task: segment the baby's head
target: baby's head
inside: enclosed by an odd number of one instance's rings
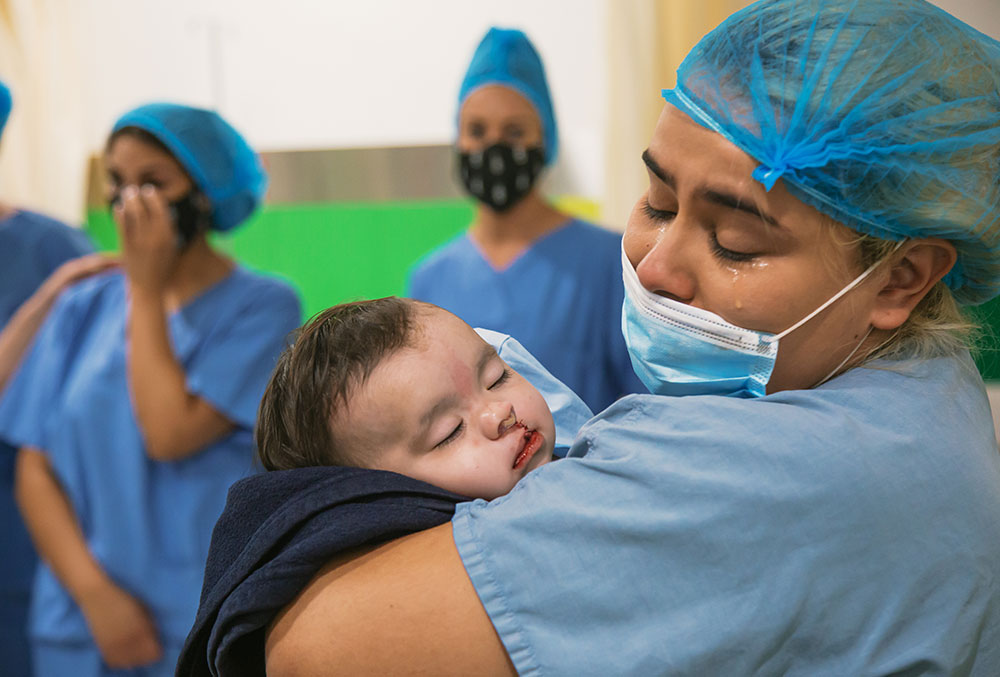
[[[555,437],[553,417],[539,391],[504,363],[493,348],[462,320],[436,306],[407,299],[391,297],[336,306],[320,313],[300,329],[293,345],[281,355],[260,406],[256,430],[258,453],[268,471],[327,465],[356,466],[398,472],[465,496],[490,499],[505,494],[528,472],[551,459]]]

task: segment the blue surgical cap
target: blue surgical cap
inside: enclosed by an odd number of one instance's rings
[[[4,83],[0,81],[0,133],[1,135],[12,108],[12,99],[10,91]]]
[[[257,155],[238,132],[215,112],[181,105],[166,103],[154,103],[138,107],[122,115],[114,125],[112,134],[126,127],[135,127],[150,133],[166,146],[213,205],[213,229],[226,231],[245,221],[254,211],[263,197],[267,184],[267,177]]]
[[[959,261],[945,279],[960,304],[980,303],[998,295],[1000,284],[1000,44],[923,0],[762,0],[737,13],[702,39],[680,65],[675,89],[663,91],[665,99],[705,127],[719,133],[761,163],[752,175],[769,190],[780,177],[791,194],[854,230],[883,239],[941,237],[954,243]]]
[[[461,85],[458,99],[459,109],[472,92],[486,85],[501,85],[511,88],[523,96],[533,105],[541,121],[546,165],[556,159],[558,148],[558,137],[553,107],[541,59],[526,35],[521,30],[492,27],[487,33],[477,47]]]

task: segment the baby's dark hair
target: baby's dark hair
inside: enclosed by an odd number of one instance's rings
[[[351,393],[365,382],[377,365],[390,355],[412,343],[415,313],[422,304],[409,299],[388,297],[337,305],[316,315],[294,334],[293,343],[280,355],[259,407],[255,434],[258,457],[268,471],[327,465],[358,465],[344,449],[339,448],[332,427],[332,418],[338,407],[346,406]]]

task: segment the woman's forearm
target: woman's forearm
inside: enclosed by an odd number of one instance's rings
[[[16,370],[21,359],[31,345],[35,336],[46,318],[60,291],[44,285],[18,308],[0,334],[0,392],[4,389],[10,378]]]
[[[57,268],[29,298],[23,302],[0,333],[0,392],[4,388],[33,341],[55,302],[67,287],[82,279],[106,270],[117,265],[116,257],[103,254],[91,254],[67,261]]]
[[[178,460],[190,456],[231,429],[233,424],[201,398],[188,392],[185,373],[173,353],[169,340],[167,316],[162,292],[132,285],[130,289],[127,336],[128,350],[128,377],[138,422],[150,457],[161,461]]]
[[[450,523],[408,536],[359,554],[355,553],[329,563],[278,617],[267,632],[266,651],[267,674],[277,677],[284,675],[391,674],[478,675],[513,675],[517,674],[466,573],[454,543]]]
[[[36,549],[73,598],[82,606],[89,595],[109,582],[107,575],[89,550],[75,512],[58,482],[53,475],[44,452],[26,446],[18,452],[15,469],[15,499]]]

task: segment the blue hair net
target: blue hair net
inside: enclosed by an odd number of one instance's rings
[[[247,219],[260,203],[267,186],[267,177],[258,157],[241,135],[215,112],[181,105],[165,103],[154,103],[138,107],[122,115],[113,126],[112,134],[126,127],[136,127],[150,133],[166,146],[213,205],[213,228],[220,231],[229,230]]]
[[[541,59],[526,35],[521,30],[492,27],[486,34],[478,46],[462,82],[458,98],[459,109],[472,91],[488,85],[501,85],[511,88],[523,96],[533,105],[541,121],[546,165],[556,159],[558,148],[558,137],[553,107]]]
[[[858,232],[889,240],[938,236],[954,243],[959,260],[945,280],[960,303],[981,303],[1000,292],[1000,62],[1000,44],[923,0],[762,0],[735,14],[699,42],[679,67],[677,88],[663,91],[665,99],[702,125],[722,135],[761,163],[752,175],[769,190],[780,177],[792,195]]]
[[[1,135],[12,108],[12,99],[10,91],[6,85],[2,82],[0,82],[0,133]]]

